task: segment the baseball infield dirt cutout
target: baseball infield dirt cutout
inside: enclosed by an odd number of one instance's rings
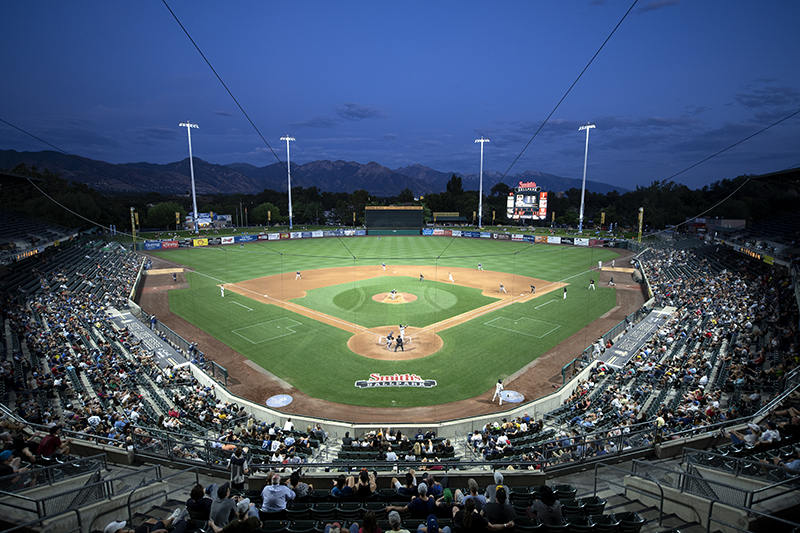
[[[443,342],[437,333],[512,304],[527,301],[563,287],[566,283],[555,283],[536,278],[487,270],[478,271],[473,269],[428,267],[398,265],[393,267],[391,274],[377,265],[333,268],[303,271],[303,278],[296,280],[294,272],[252,279],[234,284],[225,284],[226,289],[261,302],[277,305],[317,321],[323,322],[352,333],[347,345],[351,351],[364,357],[382,360],[408,360],[426,357],[435,353],[442,348]],[[395,344],[389,350],[386,345],[386,336],[393,331],[396,337],[399,333],[398,325],[390,325],[372,328],[366,328],[342,319],[304,307],[290,300],[305,297],[308,290],[384,276],[404,276],[419,277],[421,272],[427,280],[449,282],[449,274],[453,274],[454,284],[481,289],[484,295],[496,298],[494,302],[422,328],[406,327],[404,338],[406,342],[401,350],[395,352]],[[394,303],[389,292],[373,295],[372,300],[393,304],[408,303],[418,298],[409,293],[396,293]],[[532,285],[537,287],[535,295],[521,290],[528,289]],[[507,294],[500,291],[501,283],[507,289]]]

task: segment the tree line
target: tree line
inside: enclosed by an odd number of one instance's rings
[[[796,211],[798,190],[740,175],[732,180],[722,180],[696,190],[672,181],[658,181],[622,194],[616,191],[603,194],[586,191],[585,198],[584,222],[598,224],[604,215],[605,224],[614,223],[626,228],[637,225],[639,207],[643,208],[646,227],[657,229],[680,224],[695,216],[743,219],[750,223]],[[71,182],[50,172],[18,165],[11,172],[41,179],[33,184],[25,180],[0,182],[0,204],[4,211],[72,228],[116,225],[119,230],[130,230],[130,208],[138,214],[140,228],[163,230],[175,229],[175,212],[180,213],[181,222],[191,209],[192,199],[186,196],[168,196],[154,192],[131,194],[102,194],[84,184]],[[364,225],[364,206],[422,205],[426,222],[432,221],[433,212],[457,212],[471,223],[478,208],[478,191],[463,189],[460,177],[453,175],[443,192],[416,197],[408,187],[392,197],[378,197],[361,188],[350,193],[321,191],[316,187],[292,187],[293,223],[303,225]],[[288,223],[288,197],[286,192],[266,189],[256,194],[206,195],[198,196],[198,211],[232,215],[236,226],[284,225]],[[573,188],[566,191],[548,191],[548,219],[534,223],[540,226],[550,226],[555,212],[555,224],[575,226],[578,222],[581,189]],[[483,198],[483,224],[515,225],[505,217],[509,186],[498,182]]]

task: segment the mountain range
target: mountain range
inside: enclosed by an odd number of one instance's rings
[[[189,159],[165,164],[156,164],[144,162],[116,164],[80,157],[75,157],[52,151],[26,152],[0,149],[0,168],[11,169],[21,163],[41,171],[47,170],[73,182],[85,183],[99,191],[115,193],[132,192],[158,192],[166,195],[184,194],[191,189]],[[375,196],[384,197],[395,196],[408,187],[416,196],[445,191],[447,183],[454,174],[461,177],[463,190],[479,190],[479,175],[439,171],[417,164],[392,170],[375,162],[364,163],[322,160],[299,165],[291,163],[292,185],[306,187],[317,186],[321,191],[342,192],[365,189]],[[258,193],[264,189],[287,190],[287,172],[283,162],[260,167],[245,163],[221,165],[207,162],[195,157],[193,161],[196,192],[200,194]],[[543,190],[560,191],[581,187],[581,180],[533,171],[527,171],[505,177],[504,182],[512,188],[519,182],[535,181]],[[627,189],[587,180],[586,190],[603,194],[616,190],[623,194]],[[489,194],[492,187],[500,181],[502,173],[484,170],[484,193]]]

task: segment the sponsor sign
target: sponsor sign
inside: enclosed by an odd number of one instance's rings
[[[235,237],[222,237],[221,240],[221,242],[223,245],[228,244],[234,244],[235,242]]]
[[[617,248],[618,246],[618,242],[616,241],[604,241],[603,246],[606,247]]]
[[[345,229],[343,233],[344,233],[344,236],[354,236],[356,233],[354,229]]]
[[[206,238],[201,238],[197,239],[193,239],[192,242],[192,246],[197,247],[208,246],[208,239]]]
[[[423,228],[422,233],[425,236],[430,236],[434,234],[434,230],[430,228]]]
[[[542,236],[528,235],[524,235],[522,240],[533,243],[536,242],[546,242],[542,238]]]
[[[259,237],[257,237],[259,241],[264,240],[268,240],[268,234],[266,234],[262,233],[257,236]]]
[[[444,230],[439,228],[437,228],[433,230],[433,235],[436,236],[440,236],[444,235]]]
[[[524,235],[520,234],[512,234],[511,239],[513,241],[523,241],[524,239]]]
[[[575,238],[573,243],[577,246],[589,246],[590,242],[589,239],[585,238]]]
[[[372,373],[367,380],[359,380],[355,382],[355,387],[364,389],[369,388],[392,387],[417,387],[428,388],[435,387],[438,383],[434,380],[425,380],[415,374],[400,374],[396,373],[392,375],[383,375],[376,373]]]
[[[290,239],[291,237],[290,233],[285,232],[281,232],[279,235],[281,240]]]
[[[363,229],[359,229],[355,230],[355,235],[358,236],[366,236],[367,234],[367,230]]]
[[[475,238],[479,238],[481,237],[481,233],[480,232],[470,231],[462,231],[462,236],[465,237]]]
[[[306,232],[301,232],[301,238],[311,238],[312,236],[312,232],[308,231],[304,231]]]
[[[276,240],[280,240],[281,236],[280,233],[269,233],[271,234],[267,234],[267,239],[271,241]]]
[[[575,239],[571,237],[561,237],[561,244],[565,244],[572,245],[574,244]]]
[[[559,236],[548,236],[547,239],[547,243],[550,244],[561,244],[561,237]]]
[[[290,238],[293,239],[301,239],[302,237],[302,232],[296,232],[292,231],[294,232],[290,232]]]
[[[177,240],[171,240],[167,241],[162,241],[161,244],[162,249],[169,249],[178,248],[179,244]]]
[[[511,240],[511,235],[509,234],[504,234],[493,234],[493,238],[497,240]]]
[[[145,241],[144,244],[144,249],[147,250],[157,250],[162,248],[162,245],[161,241]]]
[[[547,243],[548,241],[548,237],[546,236],[535,236],[535,242],[540,243]]]
[[[237,242],[250,242],[259,240],[257,235],[243,235],[241,236],[237,236],[234,238],[236,243]]]
[[[451,235],[454,237],[461,237],[462,235],[462,231],[460,230],[451,230]]]
[[[320,238],[324,236],[324,232],[321,230],[316,230],[311,232],[312,234],[312,238]]]
[[[491,239],[492,237],[492,233],[490,232],[480,232],[479,234],[480,238]]]
[[[333,237],[337,236],[337,232],[334,230],[324,230],[323,233],[324,237]]]
[[[593,247],[595,246],[602,245],[603,241],[602,240],[594,239],[589,239],[589,246]]]

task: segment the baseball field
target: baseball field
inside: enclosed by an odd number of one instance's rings
[[[420,236],[336,238],[252,242],[243,245],[157,251],[152,254],[184,267],[181,284],[169,291],[169,310],[310,397],[343,404],[377,407],[411,407],[437,405],[473,397],[492,388],[493,383],[518,371],[618,305],[614,288],[599,285],[590,291],[590,279],[598,280],[597,264],[619,256],[616,252],[604,249],[457,238]],[[354,385],[374,374],[389,375],[414,374],[436,386],[359,388]],[[386,335],[399,336],[399,324],[405,325],[403,351],[386,348]],[[253,369],[229,368],[231,375]]]

